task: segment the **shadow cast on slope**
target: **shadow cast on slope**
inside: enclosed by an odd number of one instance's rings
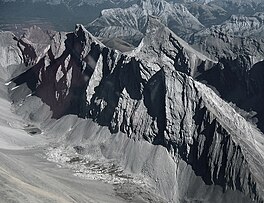
[[[56,60],[50,48],[47,55],[40,59],[38,63],[34,65],[28,70],[12,80],[17,86],[26,83],[32,92],[33,95],[38,97],[51,108],[54,118],[59,118],[65,115],[70,114],[79,115],[82,95],[84,94],[87,81],[93,73],[94,67],[90,66],[89,58],[84,60],[85,64],[80,59],[80,54],[84,47],[84,40],[82,37],[76,36],[72,33],[69,33],[65,42],[65,49],[61,55]],[[96,44],[92,44],[90,53],[88,54],[92,60],[97,61],[99,57],[100,49]],[[48,65],[46,65],[46,61],[50,61]],[[27,53],[23,53],[24,56]]]
[[[263,83],[264,79],[264,61],[259,62],[253,65],[251,69],[247,69],[247,67],[251,67],[250,63],[250,59],[245,56],[240,56],[234,60],[225,59],[221,59],[218,67],[209,70],[200,75],[196,78],[197,80],[205,83],[209,86],[216,89],[216,90],[224,100],[234,103],[238,107],[240,107],[235,109],[249,121],[256,125],[264,133],[264,107],[262,104],[264,101]],[[248,111],[247,115],[244,115],[243,110]],[[239,111],[239,108],[244,109]],[[258,113],[256,116],[254,112]]]

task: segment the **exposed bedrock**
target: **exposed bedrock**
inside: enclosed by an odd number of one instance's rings
[[[199,75],[195,75],[195,79],[208,85],[225,100],[233,103],[237,106],[236,108],[241,115],[243,115],[254,123],[264,132],[263,113],[263,108],[261,104],[263,100],[263,94],[261,90],[263,78],[264,57],[263,40],[252,36],[248,37],[244,37],[233,35],[224,31],[222,31],[216,27],[212,27],[212,28],[201,31],[192,35],[189,42],[204,54],[212,58],[217,58],[218,64]],[[250,113],[243,112],[245,111],[250,112]]]
[[[75,33],[56,33],[47,46],[45,50],[38,55],[35,54],[33,59],[27,52],[22,51],[25,62],[25,64],[29,66],[28,61],[32,61],[32,67],[13,80],[18,86],[24,83],[29,87],[33,94],[41,98],[44,103],[48,104],[53,112],[53,117],[58,118],[67,114],[79,114],[82,95],[85,94],[86,85],[93,72],[101,51],[99,46],[89,38],[90,42],[89,46],[87,48],[84,40],[85,39],[85,33],[80,30]],[[23,37],[22,39],[18,40],[18,47],[22,41],[27,41],[28,39]],[[23,43],[25,47],[30,46],[31,42],[30,41],[28,46]]]
[[[264,62],[260,61],[255,63],[246,55],[240,55],[234,59],[230,59],[222,58],[219,62],[218,66],[200,75],[195,79],[202,81],[213,88],[219,95],[227,101],[231,102],[236,105],[235,109],[249,121],[255,124],[259,127],[263,133],[264,129],[263,116],[264,111],[262,103],[264,100],[262,88],[263,84],[264,72],[263,73]],[[248,113],[247,113],[240,109],[245,109]]]
[[[164,167],[162,173],[170,174],[174,181],[164,181],[169,178],[158,173],[157,184],[157,190],[166,198],[175,202],[208,201],[221,202],[225,201],[248,202],[263,202],[264,187],[263,164],[264,140],[263,135],[217,95],[207,86],[191,78],[215,67],[217,63],[191,48],[182,40],[163,27],[149,27],[147,31],[148,35],[134,51],[127,53],[122,53],[107,48],[98,41],[79,24],[74,33],[55,33],[44,52],[39,53],[35,51],[36,55],[31,62],[27,71],[12,80],[16,85],[21,86],[26,83],[34,95],[38,97],[51,108],[54,118],[59,118],[68,114],[74,114],[108,128],[107,132],[113,136],[125,133],[127,139],[134,143],[146,141],[153,147],[162,148],[165,158],[170,153],[170,158],[178,169],[173,171]],[[92,129],[86,126],[83,131],[92,133]],[[207,188],[201,192],[197,192],[196,187]],[[213,190],[218,187],[218,196]],[[12,93],[12,98],[16,101],[16,95]],[[175,188],[170,192],[165,192],[169,188]],[[123,147],[121,140],[118,149]],[[154,172],[160,169],[153,167]],[[200,195],[210,190],[206,195]],[[159,38],[165,40],[160,42]],[[162,28],[164,32],[160,32]]]
[[[196,32],[204,28],[204,26],[190,13],[186,7],[181,4],[178,4],[161,0],[140,0],[135,4],[125,9],[119,8],[102,10],[100,17],[94,20],[94,21],[87,25],[88,30],[96,36],[106,38],[119,38],[132,44],[137,46],[140,42],[143,37],[144,37],[149,16],[158,16],[162,22],[181,37],[191,33]]]

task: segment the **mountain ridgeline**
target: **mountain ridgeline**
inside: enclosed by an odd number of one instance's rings
[[[90,185],[89,180],[102,181],[110,185],[111,192],[105,191],[106,199],[102,200],[100,196],[93,194],[99,201],[122,202],[173,202],[186,203],[191,202],[264,203],[264,197],[264,121],[263,92],[264,70],[264,5],[262,0],[253,0],[245,2],[241,0],[176,0],[172,1],[158,0],[118,0],[108,1],[80,0],[18,1],[0,0],[0,29],[14,31],[0,31],[0,103],[13,110],[5,115],[3,113],[0,124],[5,136],[0,137],[0,147],[13,146],[32,146],[19,152],[26,154],[26,163],[19,162],[14,174],[22,174],[17,168],[22,167],[30,171],[45,163],[26,166],[28,162],[35,163],[43,153],[45,158],[60,165],[62,169],[70,168],[75,175],[88,180],[72,177],[57,181],[54,177],[61,178],[59,169],[49,163],[50,171],[37,169],[43,174],[38,180],[27,178],[33,182],[32,187],[26,187],[22,189],[24,199],[12,194],[14,199],[22,203],[29,202],[28,194],[34,199],[49,194],[49,199],[58,200],[57,194],[49,193],[51,188],[56,188],[64,199],[81,202],[90,200],[90,193],[86,194],[85,190],[79,191],[83,183]],[[12,160],[15,156],[7,155],[0,148],[0,160]],[[8,173],[0,172],[1,177],[8,177],[8,184],[20,184],[9,177]],[[8,199],[12,191],[17,194],[16,188],[2,192]],[[7,166],[10,161],[6,161],[0,171],[8,171]],[[20,27],[30,27],[21,35]],[[69,32],[74,23],[78,23],[73,32]],[[64,191],[72,191],[70,186],[76,189],[66,196]],[[39,27],[50,28],[56,31],[45,31]],[[56,183],[49,188],[49,179]],[[31,23],[41,25],[31,27]],[[42,181],[46,183],[47,191]]]
[[[61,32],[46,33],[36,27],[31,28],[22,38],[14,38],[19,49],[18,53],[21,57],[25,66],[25,71],[13,74],[12,83],[17,87],[9,91],[17,111],[36,121],[48,116],[35,114],[44,114],[38,98],[49,107],[53,118],[58,119],[73,114],[98,124],[98,131],[102,126],[108,128],[109,136],[121,133],[128,139],[139,142],[166,149],[168,155],[164,154],[162,159],[168,156],[174,161],[163,164],[162,169],[143,164],[139,161],[136,166],[140,168],[140,172],[151,179],[155,180],[156,192],[168,201],[177,202],[264,202],[263,189],[264,179],[262,162],[264,158],[264,138],[262,132],[244,118],[229,104],[219,97],[227,92],[226,87],[227,73],[232,72],[234,67],[245,63],[246,57],[238,61],[229,57],[212,59],[193,48],[171,31],[155,17],[147,16],[144,26],[144,34],[138,46],[130,52],[122,52],[109,48],[104,45],[81,25],[77,25],[75,31],[67,33]],[[256,77],[261,78],[260,73],[263,62],[258,59],[256,67],[252,68],[249,80]],[[20,104],[22,101],[33,106],[34,111],[24,112]],[[136,156],[128,150],[124,156],[131,157]],[[217,82],[218,76],[224,79],[222,83]],[[93,129],[84,129],[88,133]],[[217,94],[222,87],[223,91]]]

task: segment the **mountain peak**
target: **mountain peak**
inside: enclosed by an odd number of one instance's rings
[[[162,23],[161,23],[160,19],[154,16],[148,16],[148,22],[146,26],[145,36],[142,41],[138,47],[134,52],[139,55],[146,54],[146,60],[150,64],[160,63],[166,64],[170,67],[174,67],[177,70],[193,76],[199,73],[198,72],[197,68],[200,64],[204,64],[203,70],[207,70],[213,67],[217,62],[210,59],[204,55],[200,53],[194,49],[187,43],[179,37]]]

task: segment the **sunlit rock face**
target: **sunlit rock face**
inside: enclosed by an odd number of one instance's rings
[[[122,161],[134,167],[134,171],[141,173],[150,178],[155,182],[156,189],[161,196],[169,201],[178,202],[198,201],[213,202],[233,201],[240,202],[263,202],[263,185],[264,181],[263,172],[263,134],[217,95],[212,89],[197,80],[220,66],[220,61],[211,59],[192,48],[180,38],[159,22],[156,18],[150,17],[145,29],[146,35],[140,43],[138,47],[130,52],[123,53],[106,47],[94,37],[81,25],[77,25],[75,31],[70,33],[45,33],[33,27],[24,37],[13,39],[19,48],[17,52],[26,67],[26,71],[11,80],[18,86],[30,89],[32,95],[38,97],[51,108],[53,118],[58,119],[69,114],[73,114],[88,120],[81,131],[89,133],[96,131],[100,132],[101,126],[107,127],[109,136],[122,134],[127,137],[108,145],[102,151],[112,150],[111,157],[122,157]],[[146,154],[152,152],[158,153],[148,156],[161,161],[151,163],[145,160],[144,155],[139,153],[145,150]],[[137,143],[143,142],[145,147],[136,150]],[[21,98],[29,96],[26,90],[24,95],[20,93]],[[98,127],[91,127],[90,122],[97,123]],[[127,152],[121,155],[119,149]],[[16,102],[16,94],[12,98]],[[71,136],[80,136],[78,133]],[[161,162],[162,166],[158,167]]]
[[[88,25],[87,26],[88,30],[96,36],[100,37],[109,38],[120,38],[125,40],[132,44],[137,45],[144,36],[149,16],[158,16],[164,24],[170,27],[177,35],[182,36],[194,32],[201,30],[204,26],[191,14],[185,6],[178,4],[169,3],[163,0],[141,0],[136,4],[124,9],[120,8],[112,9],[106,9],[101,12],[101,16]]]

